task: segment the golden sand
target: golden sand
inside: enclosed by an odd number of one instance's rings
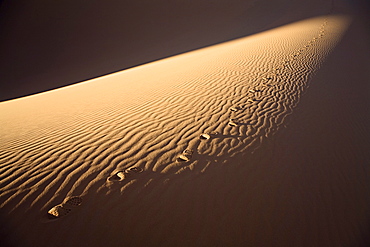
[[[328,107],[317,105],[320,100],[307,91],[318,90],[326,83],[320,69],[325,69],[325,61],[346,32],[351,19],[344,15],[327,15],[307,19],[243,38],[172,57],[67,87],[23,98],[0,103],[1,132],[0,155],[0,204],[2,216],[8,228],[9,238],[26,246],[346,246],[361,241],[368,217],[366,201],[369,174],[364,166],[369,160],[369,154],[358,155],[356,150],[338,149],[332,140],[341,130],[326,138],[328,118],[327,112],[342,112]],[[368,134],[368,130],[359,124],[355,133]],[[365,144],[358,144],[357,150],[362,150]]]

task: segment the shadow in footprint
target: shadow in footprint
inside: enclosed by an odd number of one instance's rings
[[[200,140],[208,140],[213,138],[217,138],[219,134],[219,132],[215,131],[210,132],[202,133],[199,137]]]
[[[124,171],[119,171],[107,178],[108,181],[112,182],[119,181],[123,181],[121,180],[125,179],[126,175],[125,175]]]
[[[233,121],[229,121],[228,125],[232,127],[237,127],[239,124],[237,122]]]
[[[207,133],[202,133],[204,134],[201,134],[199,138],[202,140],[207,140],[211,139],[211,135]]]
[[[118,182],[130,177],[135,174],[141,173],[143,170],[142,168],[138,167],[131,167],[123,171],[116,171],[114,174],[107,178],[107,181],[112,182]]]
[[[240,108],[242,107],[237,106],[233,107],[231,107],[230,110],[232,112],[236,112],[243,109]]]
[[[129,176],[143,172],[143,169],[139,167],[131,167],[127,169],[126,169],[124,173],[126,177],[130,177]]]
[[[185,149],[187,150],[184,150],[182,154],[177,157],[176,161],[179,162],[186,162],[190,161],[193,155],[193,150]]]

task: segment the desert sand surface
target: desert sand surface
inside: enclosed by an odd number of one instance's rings
[[[1,242],[6,246],[368,246],[370,226],[370,130],[370,102],[368,33],[361,16],[355,15],[351,5],[341,1],[327,1],[323,6],[322,15],[306,14],[299,20],[258,33],[156,61],[58,89],[0,103],[0,196]],[[282,18],[288,14],[299,18],[293,8],[281,13]]]

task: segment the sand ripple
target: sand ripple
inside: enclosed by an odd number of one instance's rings
[[[230,159],[251,154],[283,127],[288,116],[292,114],[315,73],[338,41],[345,27],[345,20],[334,15],[307,20],[248,37],[170,58],[58,90],[0,104],[2,115],[0,159],[1,207],[8,211],[17,212],[22,205],[39,210],[40,216],[67,197],[78,196],[86,198],[79,210],[89,203],[89,198],[96,192],[112,193],[116,190],[123,193],[137,184],[138,191],[158,181],[165,183],[177,178],[188,179],[180,174],[202,174],[212,167],[226,165]],[[133,167],[143,172],[124,177],[125,171]],[[120,179],[106,179],[121,173]],[[199,138],[202,133],[207,134],[209,138]],[[182,152],[192,149],[191,153]],[[19,221],[23,220],[14,216]]]

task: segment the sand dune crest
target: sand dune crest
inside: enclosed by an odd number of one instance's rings
[[[265,241],[263,232],[279,232],[275,228],[284,218],[274,218],[274,210],[280,206],[267,203],[284,184],[282,180],[269,180],[268,176],[275,169],[262,169],[258,164],[266,164],[263,156],[255,154],[262,149],[268,152],[278,131],[284,127],[287,117],[293,113],[315,74],[341,38],[349,24],[349,19],[344,16],[327,15],[302,21],[247,37],[169,58],[64,88],[16,100],[0,103],[2,140],[0,154],[1,207],[8,220],[20,225],[15,234],[24,233],[28,242],[35,246],[47,246],[50,240],[70,246],[81,244],[92,246],[106,245],[156,246],[174,246],[180,242],[187,246],[186,239],[195,239],[194,245],[213,246],[217,243],[235,245],[249,241],[253,244]],[[46,213],[58,219],[46,227],[38,225],[33,229],[30,225],[33,220],[41,218]],[[32,236],[42,228],[46,235],[38,238]],[[24,221],[20,215],[26,208],[30,213]],[[245,227],[241,230],[232,228],[239,223]],[[259,191],[265,191],[268,196],[261,198]],[[58,237],[48,233],[58,231]]]

